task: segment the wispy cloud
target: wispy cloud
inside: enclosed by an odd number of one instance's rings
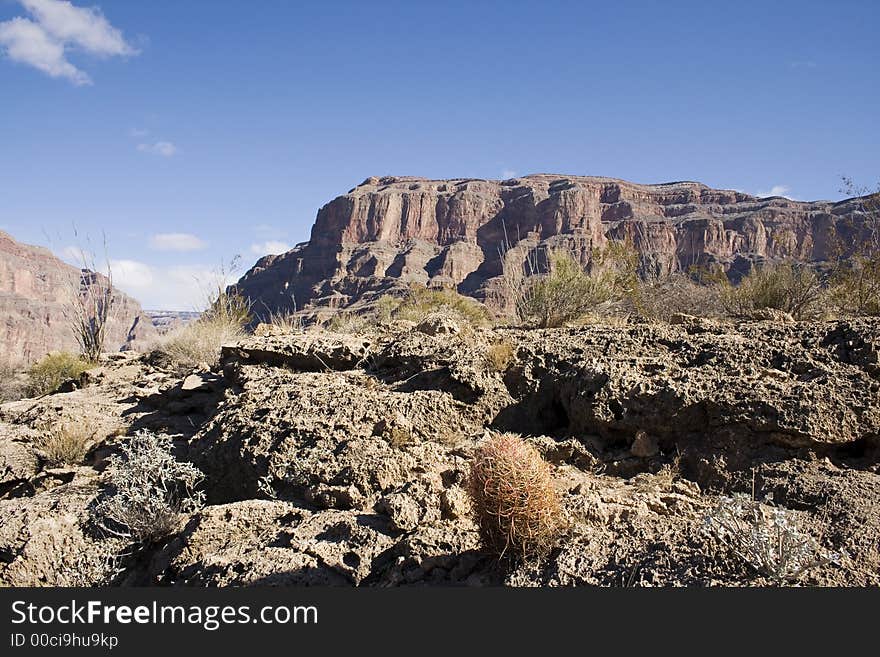
[[[114,285],[139,301],[144,308],[155,310],[195,311],[205,309],[209,293],[219,284],[224,285],[234,283],[236,279],[233,275],[220,282],[217,270],[207,265],[193,264],[182,264],[159,267],[141,261],[129,259],[111,259],[109,265],[112,271]]]
[[[177,153],[179,149],[177,147],[173,142],[165,141],[158,141],[154,143],[140,143],[136,146],[138,151],[164,157],[171,157]]]
[[[787,195],[790,191],[790,187],[783,185],[775,185],[770,188],[770,191],[760,190],[755,193],[759,197],[766,197],[777,196],[788,197]]]
[[[291,247],[287,242],[273,240],[269,240],[261,243],[255,243],[251,245],[250,250],[253,254],[261,257],[265,255],[274,254],[281,254],[290,251]]]
[[[133,128],[129,130],[129,135],[134,138],[143,138],[150,134],[149,131],[150,130],[138,128]]]
[[[111,25],[98,8],[78,7],[65,0],[18,0],[33,18],[16,17],[0,23],[0,50],[11,60],[31,66],[54,78],[65,78],[77,86],[92,84],[91,78],[68,60],[67,55],[70,50],[79,50],[101,57],[137,55],[138,51],[126,42],[120,30]]]
[[[190,252],[203,249],[207,247],[207,243],[195,235],[187,233],[160,233],[152,236],[150,240],[150,245],[153,249],[163,251]]]
[[[517,171],[516,171],[509,169],[504,169],[501,171],[501,175],[502,179],[508,179],[513,178],[517,176]]]

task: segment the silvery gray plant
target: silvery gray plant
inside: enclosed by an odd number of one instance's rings
[[[720,497],[718,504],[704,517],[704,531],[724,541],[734,553],[761,574],[775,580],[777,584],[795,581],[808,571],[823,564],[840,562],[842,554],[826,550],[810,535],[799,528],[795,515],[792,511],[768,504],[764,504],[744,494]]]
[[[105,496],[99,500],[94,509],[97,524],[109,533],[119,537],[130,538],[146,543],[163,538],[175,530],[181,514],[196,512],[204,503],[204,493],[196,489],[203,478],[202,472],[191,464],[177,461],[172,454],[172,443],[170,437],[141,430],[122,444],[120,454],[112,456],[109,463],[110,486]]]

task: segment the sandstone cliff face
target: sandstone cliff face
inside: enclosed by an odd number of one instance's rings
[[[64,308],[71,290],[70,282],[82,278],[79,270],[61,261],[46,249],[19,243],[6,233],[0,231],[0,361],[18,364],[29,363],[54,350],[77,350],[77,344],[64,315]],[[123,293],[116,290],[114,297],[114,318],[108,327],[107,350],[129,349],[142,347],[158,337],[154,327],[137,302]],[[85,284],[98,274],[90,273],[83,279]]]
[[[461,292],[488,301],[498,298],[502,273],[522,270],[526,262],[546,246],[564,245],[574,250],[587,265],[593,250],[611,239],[630,238],[641,254],[644,273],[664,274],[715,263],[722,265],[734,280],[746,272],[754,261],[788,258],[811,262],[825,261],[838,243],[848,248],[862,238],[863,221],[854,202],[798,202],[779,197],[758,198],[736,191],[711,189],[697,182],[640,185],[613,179],[539,174],[501,181],[467,179],[435,180],[407,177],[369,178],[350,192],[331,201],[319,211],[309,241],[284,255],[263,257],[238,283],[243,293],[271,309],[343,307],[411,283],[454,286]]]

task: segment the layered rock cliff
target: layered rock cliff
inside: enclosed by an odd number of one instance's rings
[[[523,270],[545,247],[559,245],[572,249],[587,264],[594,251],[609,240],[630,238],[640,253],[643,273],[663,274],[719,263],[733,280],[746,273],[754,262],[788,258],[817,263],[827,260],[837,248],[847,250],[864,238],[864,221],[857,202],[799,202],[780,197],[759,198],[732,190],[715,190],[694,181],[644,185],[606,178],[537,174],[501,181],[470,179],[432,180],[410,177],[372,177],[319,210],[309,241],[282,255],[262,257],[238,282],[239,289],[263,310],[345,307],[412,284],[455,286],[461,292],[489,302],[503,297],[502,275]]]
[[[102,275],[91,272],[84,272],[63,262],[46,249],[17,242],[9,235],[0,230],[0,361],[22,364],[31,362],[54,350],[77,350],[77,344],[69,323],[65,318],[65,307],[77,282],[85,286],[93,284]],[[107,350],[136,349],[144,347],[158,337],[150,320],[143,312],[137,301],[116,290],[113,299],[113,317],[108,326]]]

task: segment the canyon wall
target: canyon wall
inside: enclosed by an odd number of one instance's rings
[[[641,255],[642,274],[664,275],[698,266],[720,265],[734,281],[749,271],[754,262],[783,259],[818,263],[828,260],[837,248],[850,249],[866,236],[858,202],[799,202],[780,197],[759,198],[737,191],[712,189],[695,181],[645,185],[607,178],[537,174],[502,181],[471,179],[431,180],[412,177],[372,177],[319,210],[309,241],[282,255],[262,257],[237,283],[240,290],[255,301],[259,310],[346,308],[413,284],[453,286],[463,293],[490,302],[504,296],[503,275],[529,270],[547,247],[563,246],[574,251],[586,266],[595,250],[611,240],[630,239]]]

